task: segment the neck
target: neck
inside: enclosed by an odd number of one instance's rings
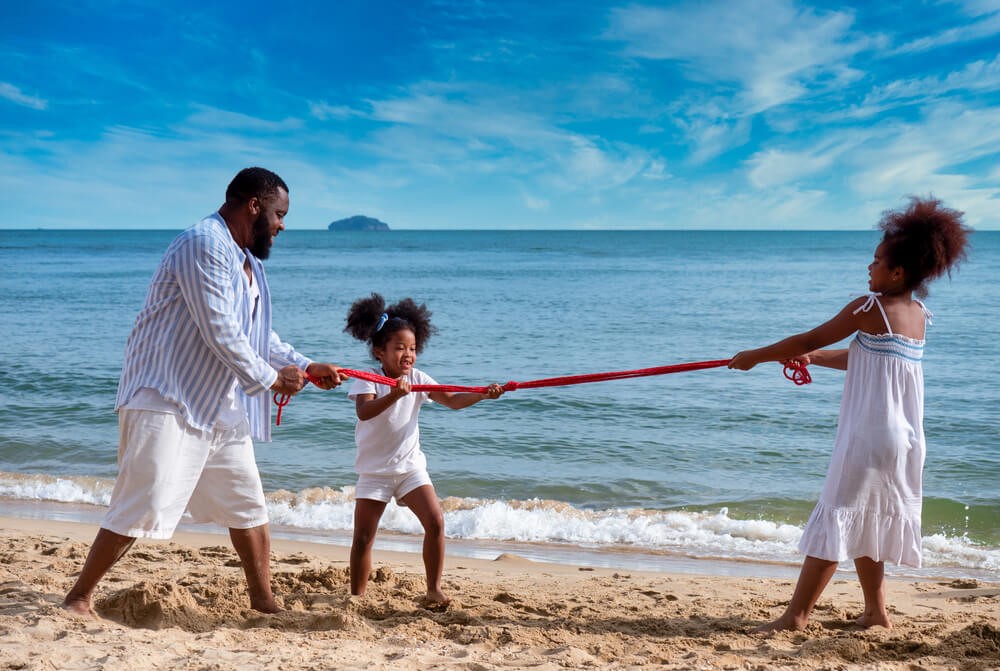
[[[249,223],[243,220],[239,213],[229,206],[224,204],[219,210],[220,215],[226,223],[232,237],[238,246],[243,249],[249,246],[251,234]]]

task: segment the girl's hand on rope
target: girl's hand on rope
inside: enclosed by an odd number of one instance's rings
[[[737,353],[728,363],[728,369],[749,370],[759,363],[753,355],[754,350],[748,350]]]
[[[397,399],[410,393],[411,389],[411,384],[407,376],[401,376],[396,379],[396,385],[389,390],[389,395]]]
[[[497,383],[491,383],[488,387],[486,392],[482,395],[486,399],[495,399],[500,397],[504,392],[503,387]]]
[[[813,363],[812,353],[808,353],[800,356],[790,358],[781,362],[785,367],[792,368],[807,366]]]

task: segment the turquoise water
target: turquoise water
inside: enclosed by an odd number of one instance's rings
[[[279,235],[267,267],[273,295],[276,331],[308,356],[356,368],[369,364],[365,347],[341,331],[351,301],[376,290],[391,300],[407,296],[429,304],[438,330],[417,364],[443,383],[470,384],[638,368],[722,358],[811,327],[828,318],[867,286],[867,266],[879,237],[873,232],[442,232],[338,233],[292,230]],[[420,425],[432,477],[445,504],[448,533],[455,538],[528,541],[557,546],[682,553],[688,556],[795,562],[797,536],[821,488],[834,435],[843,373],[813,369],[814,384],[796,388],[774,363],[743,373],[720,369],[560,388],[520,390],[460,412],[427,406]],[[0,428],[0,495],[10,500],[60,500],[98,507],[105,503],[116,471],[117,428],[113,403],[124,344],[157,262],[174,233],[162,231],[0,231],[0,313],[6,353],[0,384],[5,420]],[[952,277],[933,284],[928,306],[936,313],[926,352],[925,562],[931,567],[994,571],[1000,569],[1000,409],[1000,388],[995,379],[1000,233],[977,232],[969,262]],[[289,404],[273,441],[256,448],[275,523],[312,532],[350,528],[354,413],[345,391],[307,390]],[[419,531],[409,512],[390,508],[385,525],[404,534]]]

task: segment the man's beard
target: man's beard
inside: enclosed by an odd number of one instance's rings
[[[270,225],[265,213],[262,211],[254,222],[252,229],[252,239],[249,248],[252,255],[259,259],[264,260],[269,257],[271,246],[271,242]]]

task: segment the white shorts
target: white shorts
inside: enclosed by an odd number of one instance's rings
[[[433,485],[428,473],[425,468],[405,473],[388,475],[366,474],[360,474],[355,490],[355,499],[369,499],[387,503],[394,497],[398,505],[405,505],[401,501],[407,494],[424,485]]]
[[[231,529],[248,529],[268,523],[266,504],[247,424],[231,429],[205,433],[189,427],[178,414],[136,409],[120,409],[119,414],[119,473],[112,492],[109,507],[101,526],[119,535],[160,539],[170,538],[186,509],[195,523],[212,522]]]

